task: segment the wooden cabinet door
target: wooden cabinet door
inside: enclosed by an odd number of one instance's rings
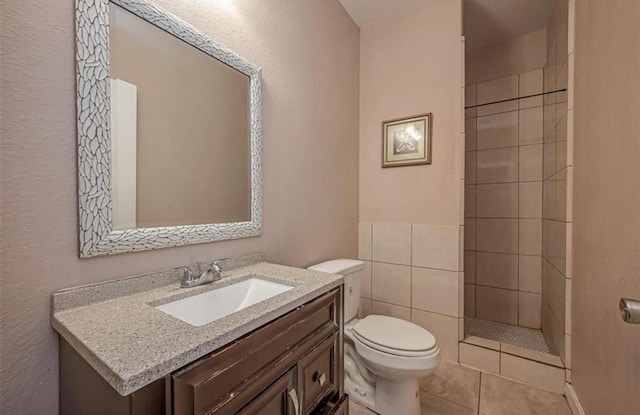
[[[338,389],[336,381],[340,371],[338,365],[337,354],[339,337],[335,334],[319,345],[298,363],[298,380],[301,403],[301,414],[307,414],[317,406],[322,401],[329,396],[333,395]]]
[[[298,404],[298,393],[296,389],[296,377],[295,370],[291,370],[258,395],[255,399],[240,411],[239,410],[238,415],[299,415]]]

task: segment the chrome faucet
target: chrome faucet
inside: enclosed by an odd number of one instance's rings
[[[217,281],[221,279],[221,268],[217,261],[207,266],[204,270],[200,272],[199,276],[195,276],[191,270],[186,267],[178,268],[183,270],[183,278],[180,284],[181,288],[186,288],[198,286]],[[201,263],[197,263],[199,272],[201,268]]]

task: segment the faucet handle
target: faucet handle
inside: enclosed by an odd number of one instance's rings
[[[193,274],[190,268],[186,267],[178,267],[180,268],[175,268],[171,270],[176,272],[182,270],[183,274],[183,281],[189,281],[193,279]]]

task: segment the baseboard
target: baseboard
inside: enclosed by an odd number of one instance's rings
[[[570,383],[565,383],[565,396],[567,400],[573,415],[586,415],[584,410],[578,398],[574,388]]]

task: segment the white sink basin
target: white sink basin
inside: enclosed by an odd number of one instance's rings
[[[155,307],[157,309],[194,326],[201,326],[285,292],[294,287],[253,277],[249,279],[214,290],[182,299]]]

